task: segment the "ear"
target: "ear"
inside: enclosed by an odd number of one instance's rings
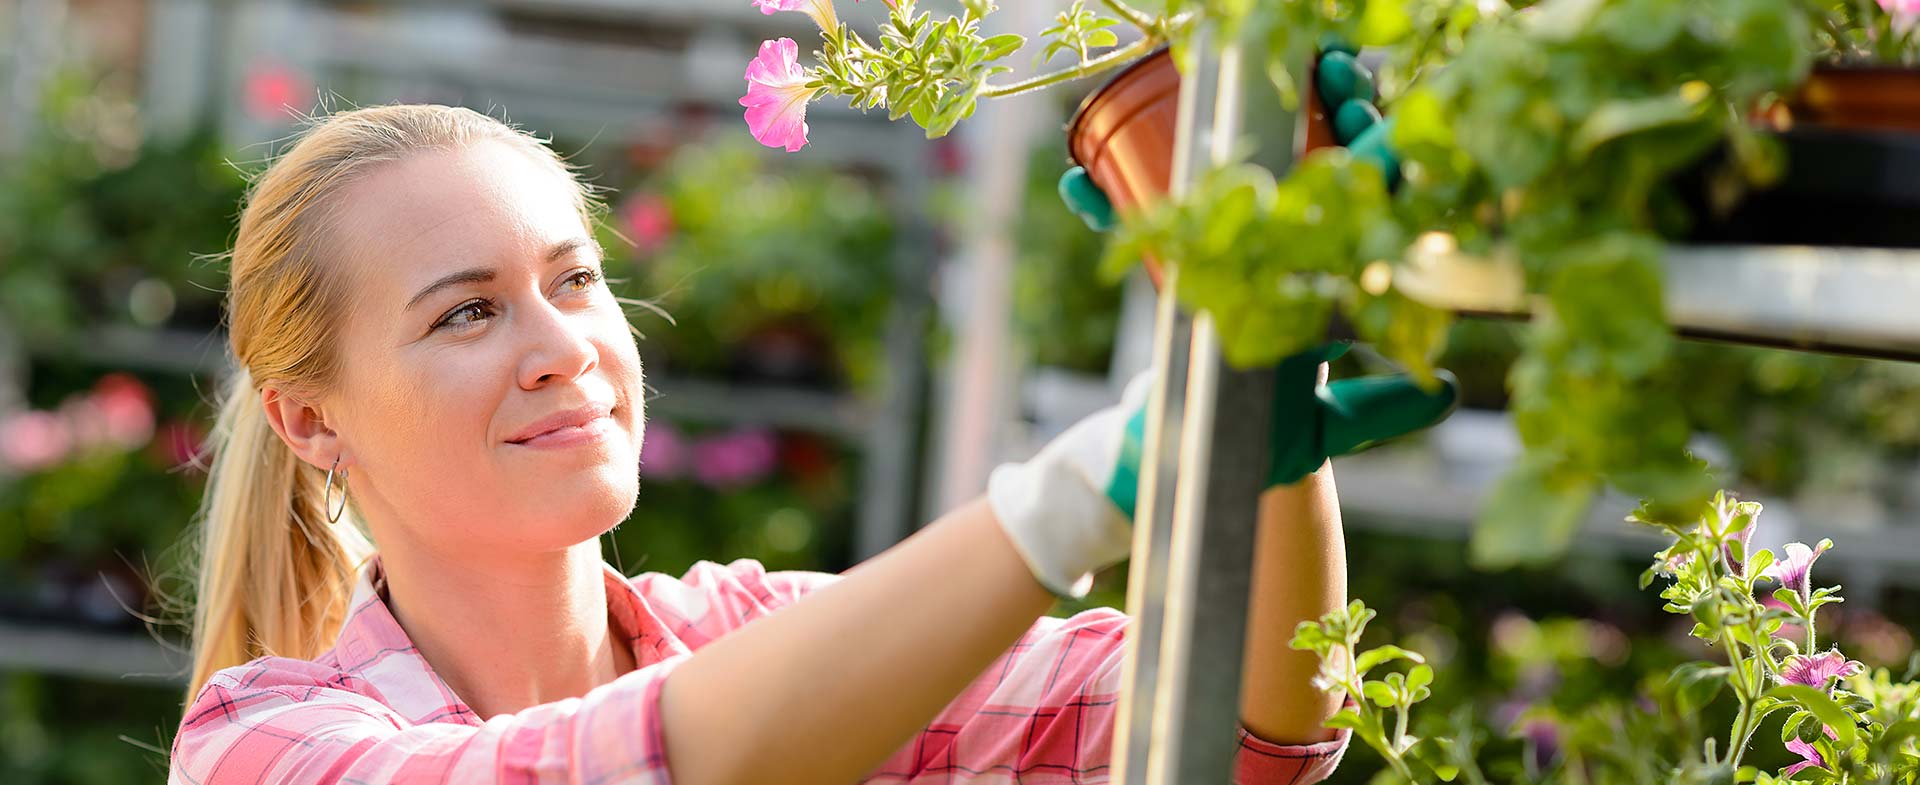
[[[306,462],[323,470],[332,466],[337,457],[345,466],[349,461],[338,433],[328,424],[325,411],[317,405],[295,397],[276,385],[270,383],[263,386],[262,395],[266,418],[272,428],[297,456]]]

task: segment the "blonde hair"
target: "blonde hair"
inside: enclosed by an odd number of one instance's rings
[[[540,139],[493,117],[466,108],[418,104],[363,107],[313,120],[295,143],[254,178],[248,189],[231,256],[226,307],[230,347],[237,370],[222,392],[212,437],[208,487],[197,516],[201,526],[192,614],[192,670],[186,699],[190,703],[215,672],[266,655],[312,659],[330,647],[344,619],[356,574],[375,550],[357,514],[351,511],[329,524],[322,497],[325,471],[304,463],[271,428],[264,412],[262,385],[270,381],[292,396],[311,401],[337,381],[341,361],[333,341],[347,281],[337,268],[333,218],[343,190],[384,163],[425,151],[457,149],[486,139],[503,142],[550,166],[574,186],[576,207],[589,230],[607,210],[596,186],[575,175],[575,167]]]

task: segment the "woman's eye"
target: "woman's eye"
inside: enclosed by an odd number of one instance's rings
[[[484,319],[492,313],[490,302],[483,300],[477,300],[465,304],[448,313],[435,327],[449,326],[459,329]]]
[[[601,274],[598,270],[583,269],[566,279],[569,284],[577,284],[573,291],[581,291],[596,284],[601,278]]]

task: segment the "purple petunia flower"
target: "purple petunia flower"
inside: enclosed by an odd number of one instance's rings
[[[1785,547],[1785,559],[1765,569],[1765,576],[1776,580],[1800,596],[1803,602],[1811,601],[1810,571],[1814,561],[1832,545],[1831,540],[1822,540],[1816,548],[1810,548],[1802,542],[1789,543]]]
[[[1827,690],[1834,679],[1848,677],[1864,671],[1864,663],[1848,659],[1836,648],[1814,655],[1789,655],[1783,663],[1778,678],[1782,683],[1802,685]]]

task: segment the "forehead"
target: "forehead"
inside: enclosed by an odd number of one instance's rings
[[[574,205],[575,192],[569,178],[505,143],[489,140],[457,149],[424,151],[376,168],[346,191],[335,231],[356,277],[387,271],[403,282],[423,282],[449,270],[502,264],[513,261],[538,261],[534,255],[555,241],[582,234],[582,220]]]

